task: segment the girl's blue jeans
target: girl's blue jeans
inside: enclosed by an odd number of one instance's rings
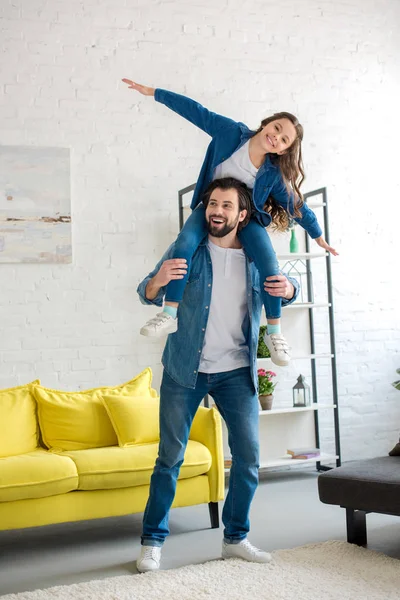
[[[248,257],[254,262],[260,275],[260,281],[261,293],[266,315],[270,319],[278,319],[281,315],[281,298],[269,295],[264,289],[264,282],[267,277],[279,274],[279,265],[269,236],[265,228],[253,217],[247,225],[237,234]],[[183,279],[171,281],[167,286],[165,300],[167,301],[181,303],[190,270],[192,257],[200,243],[207,234],[207,226],[204,206],[201,202],[191,214],[178,236],[175,245],[173,258],[184,258],[187,262],[187,274]]]
[[[182,463],[193,419],[202,400],[206,394],[211,394],[227,426],[229,444],[232,456],[228,493],[225,500],[222,515],[225,542],[237,543],[246,537],[250,527],[249,518],[250,507],[258,482],[259,456],[258,426],[259,414],[258,398],[255,392],[250,372],[250,366],[226,372],[211,374],[199,373],[195,389],[184,387],[174,381],[164,369],[160,392],[160,436],[159,453],[151,479],[149,496],[144,515],[142,538],[142,545],[161,546],[169,533],[168,516],[175,494],[177,480]]]

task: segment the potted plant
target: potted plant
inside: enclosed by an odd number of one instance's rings
[[[395,446],[389,453],[389,456],[400,456],[400,439],[399,437],[399,441]],[[393,382],[392,384],[394,388],[400,391],[400,380]],[[397,374],[400,374],[400,368],[396,370]]]
[[[272,379],[277,376],[273,371],[261,369],[258,369],[258,381],[259,391],[258,389],[259,399],[260,403],[263,410],[271,410],[272,406],[273,396],[273,392],[277,384],[272,382]]]
[[[264,341],[264,335],[267,329],[267,325],[261,325],[259,331],[259,336],[257,352],[257,358],[270,358],[270,354],[269,350]]]
[[[400,390],[400,380],[396,381],[392,383],[393,387],[394,387],[398,390]],[[396,373],[400,374],[400,368],[396,370]]]

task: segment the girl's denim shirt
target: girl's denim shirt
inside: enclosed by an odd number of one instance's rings
[[[207,133],[212,137],[198,178],[191,205],[192,210],[202,201],[203,194],[212,179],[216,166],[228,158],[256,133],[243,124],[210,111],[195,101],[185,96],[157,88],[155,92],[155,100],[163,104]],[[293,194],[289,194],[284,182],[278,165],[273,164],[268,153],[264,162],[257,174],[253,191],[253,201],[257,211],[254,215],[261,224],[266,227],[271,224],[271,216],[263,208],[270,194],[284,209],[287,209],[293,214]],[[293,219],[304,228],[313,239],[322,236],[322,231],[315,214],[305,203],[299,210],[303,217]]]

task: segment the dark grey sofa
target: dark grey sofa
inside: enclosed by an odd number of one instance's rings
[[[320,500],[324,503],[338,505],[346,509],[347,535],[348,542],[363,545],[367,543],[366,520],[366,514],[372,512],[381,513],[400,516],[400,456],[387,456],[354,462],[348,464],[323,473],[318,477],[318,487]]]

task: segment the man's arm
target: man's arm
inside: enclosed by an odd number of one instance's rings
[[[282,274],[267,277],[264,283],[264,288],[271,296],[280,297],[282,298],[282,306],[288,305],[295,301],[298,295],[300,288],[299,282],[295,279],[291,277],[287,277]]]
[[[174,244],[172,244],[165,253],[154,269],[138,286],[137,290],[140,300],[143,304],[152,304],[161,307],[165,293],[165,286],[173,279],[182,279],[187,270],[186,259],[172,259],[169,257],[173,254]]]
[[[145,289],[145,296],[147,300],[154,301],[159,295],[161,290],[163,290],[170,281],[182,279],[187,272],[187,263],[186,259],[174,258],[176,259],[168,259],[164,261],[158,271],[148,282]]]

